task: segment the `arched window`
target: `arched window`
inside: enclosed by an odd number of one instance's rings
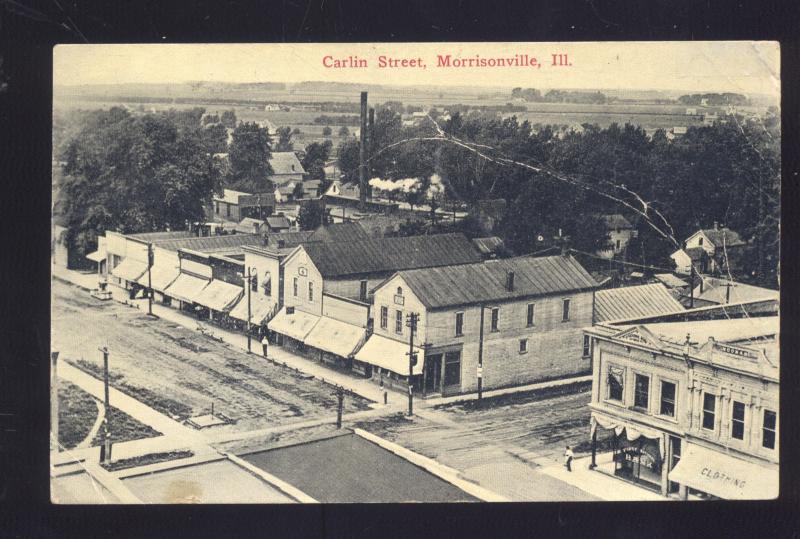
[[[403,294],[403,290],[402,287],[398,287],[397,290],[397,295],[400,296]]]
[[[256,292],[258,291],[258,285],[257,268],[253,267],[252,267],[250,271],[251,279],[251,291]]]

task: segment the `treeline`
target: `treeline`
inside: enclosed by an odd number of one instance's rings
[[[614,100],[600,92],[553,90],[548,91],[543,95],[540,90],[531,88],[525,89],[518,87],[513,89],[511,94],[513,98],[520,98],[530,102],[572,103],[587,104],[605,104]]]
[[[741,106],[749,104],[749,100],[745,95],[734,93],[707,93],[699,94],[695,94],[683,95],[678,98],[678,102],[685,105],[698,105],[721,106],[732,105]]]
[[[461,200],[474,207],[483,199],[505,199],[507,208],[493,230],[481,231],[501,236],[512,250],[522,255],[552,246],[559,231],[569,237],[570,247],[590,253],[608,246],[608,238],[598,214],[623,213],[639,230],[639,237],[628,247],[628,261],[671,269],[670,255],[684,239],[697,230],[721,221],[754,245],[738,278],[772,286],[777,280],[780,208],[780,117],[770,115],[762,125],[739,125],[731,123],[689,128],[686,134],[671,141],[661,129],[650,137],[639,126],[613,124],[605,129],[585,123],[583,131],[566,136],[549,125],[539,129],[514,117],[502,118],[454,113],[448,121],[439,122],[447,136],[432,140],[438,134],[429,122],[416,127],[403,127],[399,114],[389,109],[377,110],[371,153],[369,176],[392,180],[440,175],[445,185],[445,201]],[[358,141],[344,141],[338,151],[338,166],[348,180],[358,178]],[[641,200],[648,201],[648,213],[658,230],[630,208],[641,208]],[[455,139],[480,151],[455,143]]]
[[[313,123],[319,125],[347,125],[354,126],[360,124],[360,116],[356,115],[339,115],[335,116],[321,115],[314,118]]]

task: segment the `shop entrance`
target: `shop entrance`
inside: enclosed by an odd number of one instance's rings
[[[614,438],[613,456],[614,464],[614,472],[617,476],[637,483],[660,492],[662,461],[657,441],[642,437],[630,442],[623,434]]]
[[[423,380],[423,393],[426,395],[432,393],[437,393],[441,392],[441,374],[442,354],[440,353],[426,356],[424,361]]]

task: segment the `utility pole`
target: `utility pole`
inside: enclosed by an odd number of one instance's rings
[[[726,287],[726,304],[730,303],[730,291],[731,287],[735,287],[736,285],[731,283],[730,281],[729,281],[725,283],[727,284],[721,285]]]
[[[483,366],[483,355],[484,333],[484,316],[485,306],[481,303],[480,310],[480,321],[479,338],[478,361],[477,373],[478,393],[478,401],[480,404],[482,397],[482,388]]]
[[[153,315],[152,308],[152,300],[153,296],[152,281],[151,269],[153,264],[154,259],[152,247],[152,243],[148,243],[148,308],[148,313],[151,317]]]
[[[104,426],[104,444],[101,453],[101,462],[111,460],[110,408],[109,397],[109,371],[108,367],[109,357],[109,353],[107,347],[103,347],[99,349],[103,353],[104,373],[104,404],[105,412],[103,424]]]
[[[694,275],[695,271],[694,269],[694,265],[691,261],[690,264],[690,308],[694,308],[694,292],[693,294],[694,286]]]
[[[247,348],[249,354],[251,351],[251,281],[253,276],[249,267],[244,278],[244,279],[247,296],[247,319],[246,323],[247,343]]]
[[[59,351],[52,351],[51,354],[51,430],[53,438],[55,442],[55,449],[57,453],[59,450],[59,413],[58,390],[57,359],[59,355]]]
[[[359,165],[359,209],[363,211],[366,206],[367,185],[366,172],[366,147],[367,125],[367,92],[361,92],[360,101],[360,126]]]
[[[410,329],[409,350],[409,366],[408,389],[408,415],[409,417],[413,415],[413,386],[412,382],[413,376],[413,369],[417,362],[417,358],[414,349],[414,337],[416,332],[419,315],[418,313],[408,313],[407,325]]]
[[[342,386],[337,387],[337,391],[336,395],[338,400],[337,417],[337,429],[341,429],[342,425],[343,408],[344,396],[344,390]]]

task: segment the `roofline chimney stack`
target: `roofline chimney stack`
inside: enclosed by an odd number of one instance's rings
[[[718,221],[714,221],[713,226],[714,230],[719,230],[720,226]]]

